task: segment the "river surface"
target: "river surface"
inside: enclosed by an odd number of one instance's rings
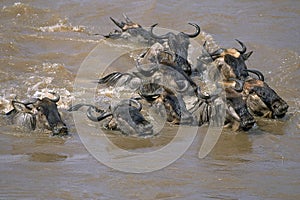
[[[7,124],[0,119],[0,199],[160,199],[282,199],[293,200],[300,199],[300,76],[300,0],[275,0],[253,1],[249,0],[189,1],[133,1],[71,0],[61,1],[35,0],[21,1],[1,0],[0,5],[0,101],[1,113],[7,111],[9,103],[16,95],[21,99],[37,96],[48,90],[56,90],[62,97],[59,109],[70,130],[70,137],[51,137],[46,133],[39,131],[29,132]],[[122,172],[106,166],[93,157],[85,148],[78,134],[71,114],[66,111],[73,99],[73,83],[82,62],[97,45],[102,42],[102,34],[106,34],[117,27],[109,20],[109,16],[122,21],[125,12],[132,20],[146,27],[156,23],[161,27],[190,33],[193,29],[186,23],[191,22],[199,24],[202,30],[210,34],[223,47],[239,47],[234,38],[242,41],[254,52],[247,62],[249,68],[260,69],[265,75],[265,80],[290,106],[287,114],[282,120],[258,119],[256,127],[247,132],[235,132],[224,130],[212,152],[202,160],[197,157],[204,136],[199,133],[184,155],[167,167],[154,172],[137,174]],[[126,148],[138,151],[159,147],[171,140],[173,131],[172,127],[165,130],[167,135],[153,139],[141,140],[132,140],[116,135],[111,136],[115,142]]]

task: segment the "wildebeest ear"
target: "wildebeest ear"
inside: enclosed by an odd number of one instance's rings
[[[242,57],[245,61],[246,60],[252,55],[253,51],[250,51],[250,52],[243,54]]]
[[[29,110],[26,106],[26,105],[20,102],[16,101],[12,101],[12,104],[14,108],[15,109],[20,112],[25,112]]]

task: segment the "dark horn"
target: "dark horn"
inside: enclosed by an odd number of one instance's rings
[[[241,45],[242,49],[243,50],[237,50],[240,54],[244,54],[245,53],[247,49],[245,45],[240,41],[238,39],[234,39]]]
[[[131,103],[133,103],[137,105],[137,108],[140,112],[142,109],[142,105],[138,100],[131,98],[130,100],[129,98],[130,106],[132,106]]]
[[[238,92],[242,92],[243,90],[244,85],[244,81],[234,78],[229,78],[230,81],[235,81],[236,83],[235,88],[234,86],[234,90]]]
[[[36,103],[39,99],[38,98],[34,98],[26,101],[22,101],[18,100],[17,95],[14,99],[15,102],[19,102],[27,106],[28,105]]]
[[[53,92],[48,92],[55,96],[55,98],[53,99],[50,100],[55,103],[59,101],[60,99],[60,95]]]
[[[123,75],[121,72],[114,72],[110,74],[109,74],[104,77],[99,79],[98,82],[98,84],[107,84],[108,86],[112,86],[116,84],[117,82]]]
[[[221,48],[211,53],[209,53],[209,54],[213,60],[217,59],[221,54],[224,50]]]
[[[264,81],[264,76],[260,71],[252,69],[246,69],[245,71],[252,73],[256,75],[257,75],[258,79],[262,81]]]
[[[114,23],[115,24],[120,28],[123,29],[124,25],[123,24],[118,22],[111,17],[110,18]]]
[[[158,39],[167,39],[168,38],[168,34],[162,35],[163,36],[158,36],[153,33],[153,28],[159,24],[157,23],[153,25],[150,27],[150,33],[153,38]]]
[[[141,77],[140,74],[144,76],[145,78],[145,76],[148,77],[152,76],[159,68],[158,69],[158,65],[156,65],[152,66],[151,64],[145,65],[141,65],[137,64],[136,67],[138,71],[138,73],[134,72],[132,72],[135,76],[140,77]],[[146,69],[145,69],[141,66],[146,66],[150,68]]]
[[[75,105],[74,105],[70,107],[67,111],[71,112],[72,111],[78,111],[81,107],[86,106],[91,107],[97,112],[104,112],[104,111],[100,109],[95,106],[90,104],[80,103]]]
[[[111,113],[104,112],[99,116],[97,117],[92,115],[92,107],[89,107],[87,111],[87,117],[91,120],[95,122],[98,122],[112,115]]]
[[[127,23],[132,23],[132,22],[127,15],[123,13],[123,17],[124,17]]]
[[[183,33],[186,35],[191,38],[197,37],[200,33],[201,29],[200,29],[199,25],[198,25],[194,23],[187,23],[195,27],[196,28],[196,32],[192,34]]]

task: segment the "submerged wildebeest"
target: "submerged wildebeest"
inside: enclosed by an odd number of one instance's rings
[[[28,128],[30,130],[34,130],[38,128],[41,129],[46,129],[51,130],[53,135],[64,135],[68,134],[68,129],[66,125],[62,120],[57,108],[57,103],[61,97],[55,93],[55,98],[51,99],[47,97],[40,99],[34,99],[28,102],[12,101],[13,108],[10,112],[6,113],[6,117],[12,122],[10,123],[18,125]]]
[[[132,41],[140,42],[151,45],[158,41],[157,39],[153,38],[150,32],[142,27],[141,25],[133,22],[124,14],[125,22],[121,21],[122,22],[119,22],[111,17],[110,18],[116,26],[117,26],[122,30],[114,30],[114,32],[110,32],[108,35],[104,35],[104,37],[112,39],[121,39],[119,38],[126,39]]]
[[[139,95],[154,107],[157,112],[162,116],[166,114],[167,121],[173,124],[198,125],[195,116],[190,112],[188,110],[181,94],[177,94],[171,90],[171,89],[157,83],[149,83],[141,86],[138,91]]]
[[[260,116],[271,118],[278,118],[283,117],[286,113],[288,109],[288,105],[264,80],[264,75],[260,71],[252,69],[247,69],[245,62],[250,56],[253,52],[246,53],[246,46],[241,42],[237,40],[240,44],[242,46],[242,50],[238,50],[234,48],[228,49],[220,49],[210,54],[211,58],[217,69],[207,69],[213,71],[210,75],[214,79],[222,79],[224,85],[228,85],[225,83],[233,79],[235,80],[234,84],[240,80],[243,87],[241,90],[249,108],[253,114]],[[258,79],[251,77],[249,73],[256,74]],[[221,74],[222,77],[213,77],[216,74]],[[207,62],[208,59],[204,60],[205,57],[201,60]],[[218,70],[218,73],[217,73],[213,70]]]
[[[214,96],[213,98],[205,99],[200,99],[197,101],[190,101],[194,96],[183,96],[183,94],[177,91],[163,83],[159,82],[151,82],[149,83],[141,84],[139,88],[136,91],[142,98],[155,107],[158,112],[166,112],[166,117],[168,121],[174,124],[180,124],[197,125],[201,126],[203,124],[210,122],[211,118],[212,105],[216,101],[220,101],[221,96]],[[226,98],[225,104],[226,116],[225,126],[233,128],[231,129],[236,130],[249,130],[255,123],[254,119],[250,113],[248,112],[246,103],[243,99],[243,95],[231,88],[227,88],[225,92]],[[102,84],[104,78],[106,81],[110,82],[110,78],[114,81],[114,76],[118,78],[123,76],[118,72],[116,72],[112,74],[111,73],[112,77],[107,76],[102,79]],[[192,103],[194,105],[187,105]],[[188,106],[191,109],[187,109]]]
[[[106,128],[112,130],[119,130],[122,134],[127,135],[134,136],[145,137],[153,135],[153,125],[148,121],[145,118],[141,113],[142,107],[141,103],[135,99],[124,99],[115,103],[112,103],[106,111],[98,108],[93,105],[87,104],[78,104],[71,107],[68,111],[74,111],[78,110],[81,106],[87,106],[89,107],[87,111],[87,117],[91,120],[95,122],[99,122],[105,119],[111,117],[108,123],[103,126]],[[98,113],[101,113],[96,116],[93,114],[93,110]]]
[[[289,106],[268,84],[264,82],[264,77],[262,73],[257,70],[248,70],[250,71],[258,76],[258,80],[249,76],[246,80],[236,80],[236,82],[241,82],[238,84],[242,85],[241,90],[243,95],[246,100],[248,107],[253,114],[264,117],[271,118],[280,118],[284,117],[287,111]]]
[[[243,80],[244,79],[248,77],[249,75],[245,61],[252,55],[253,51],[246,53],[247,49],[245,45],[240,41],[236,40],[241,46],[242,48],[243,49],[239,50],[235,48],[229,48],[227,49],[221,48],[211,53],[208,53],[209,57],[216,67],[216,69],[215,68],[211,69],[207,69],[207,70],[211,70],[213,75],[212,76],[215,74],[214,69],[219,71],[222,76],[223,80],[228,80],[231,78],[235,78]],[[206,60],[203,62],[207,62],[207,57],[206,59],[207,54],[206,53],[204,57],[197,58],[200,63],[204,60]],[[205,44],[204,42],[203,49],[206,49]]]
[[[152,37],[159,40],[166,40],[166,45],[168,49],[168,52],[173,55],[173,62],[175,66],[183,70],[187,75],[191,75],[192,71],[191,65],[188,61],[188,51],[190,43],[189,39],[197,37],[200,33],[200,27],[196,24],[192,23],[188,23],[191,25],[195,27],[196,29],[195,33],[191,34],[189,34],[182,32],[175,34],[171,32],[169,32],[166,34],[159,36],[158,36],[153,33],[153,29],[157,24],[152,25],[150,30],[151,34]]]
[[[164,35],[158,36],[153,33],[153,28],[158,24],[151,25],[150,31],[146,30],[139,24],[133,22],[124,14],[125,22],[119,22],[112,18],[113,17],[109,18],[122,30],[116,30],[108,35],[104,35],[104,37],[113,39],[124,38],[122,39],[135,40],[145,43],[149,45],[153,45],[157,42],[164,46],[168,48],[168,52],[174,56],[173,62],[177,65],[175,66],[178,67],[184,71],[187,75],[191,75],[191,66],[188,60],[188,50],[190,43],[189,38],[197,37],[200,33],[200,28],[197,24],[189,23],[191,25],[195,27],[196,29],[195,33],[191,34],[186,34],[188,33],[181,32],[177,34],[170,32]]]
[[[168,62],[168,54],[164,54],[162,45],[156,43],[143,55],[137,66],[137,72],[126,73],[114,72],[100,79],[99,78],[99,83],[115,87],[128,87],[133,91],[140,94],[143,97],[149,102],[156,106],[162,106],[166,108],[168,121],[177,124],[195,124],[194,116],[189,112],[197,110],[198,121],[197,125],[201,125],[210,121],[211,106],[209,102],[213,102],[216,97],[202,94],[200,88],[191,78],[181,71],[172,66],[172,62]],[[232,121],[238,119],[239,126],[235,125],[235,129],[241,129],[246,130],[253,126],[253,117],[247,112],[242,113],[241,106],[237,104],[238,100],[236,99],[242,100],[242,96],[237,94],[234,99],[232,94],[231,97],[228,101],[229,105],[227,115],[233,115],[233,117],[228,117]],[[229,125],[229,119],[225,122]],[[159,64],[163,62],[168,65]],[[234,111],[235,107],[237,108],[236,112]],[[244,117],[247,114],[251,116]]]

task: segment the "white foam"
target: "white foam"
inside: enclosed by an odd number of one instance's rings
[[[64,21],[60,20],[58,23],[50,26],[39,27],[38,30],[42,32],[70,32],[68,31],[75,32],[83,32],[85,31],[85,27],[83,26],[72,26],[69,22],[67,25]]]

